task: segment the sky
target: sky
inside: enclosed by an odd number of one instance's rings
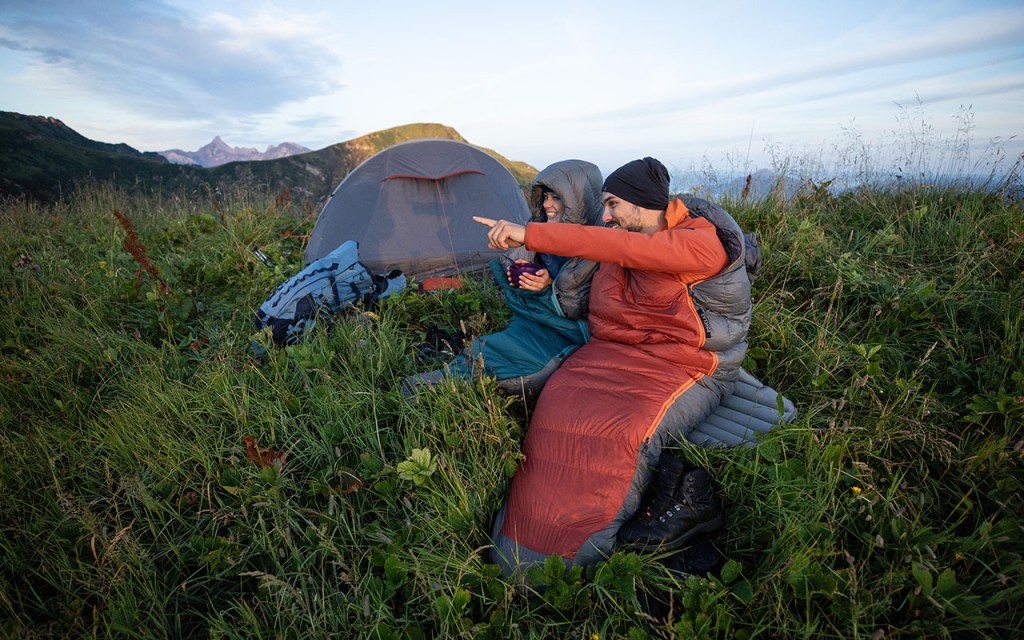
[[[86,137],[105,142],[124,142],[142,151],[195,150],[219,136],[231,146],[264,148],[288,141],[316,149],[405,123],[434,122],[453,127],[472,143],[540,168],[564,158],[580,158],[597,163],[605,173],[635,158],[654,155],[674,170],[708,165],[725,171],[764,167],[784,157],[828,158],[847,163],[854,156],[911,155],[928,145],[960,149],[974,164],[999,153],[1013,161],[1024,149],[1024,3],[1019,0],[863,0],[857,3],[692,1],[490,2],[321,0],[0,0],[0,110],[57,118]]]

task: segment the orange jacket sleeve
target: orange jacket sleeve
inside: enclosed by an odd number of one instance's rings
[[[714,226],[704,218],[688,217],[674,227],[649,234],[609,228],[577,225],[528,223],[526,227],[525,244],[529,250],[564,256],[580,257],[599,262],[613,263],[628,268],[661,272],[686,274],[687,280],[708,278],[727,267],[728,259]]]

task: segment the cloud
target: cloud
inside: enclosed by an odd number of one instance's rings
[[[1003,54],[1004,59],[1018,61],[1022,59],[1020,33],[1024,32],[1024,10],[1012,9],[995,11],[948,21],[929,27],[921,26],[921,33],[909,35],[895,29],[891,31],[880,29],[867,33],[863,30],[848,34],[843,42],[832,42],[820,49],[804,51],[802,60],[779,69],[727,77],[723,79],[688,84],[686,100],[652,101],[627,108],[592,114],[593,119],[620,121],[624,118],[643,118],[700,108],[725,101],[788,91],[807,91],[827,95],[859,90],[850,83],[838,91],[815,87],[814,82],[825,81],[832,86],[857,74],[871,73],[877,76],[870,82],[877,85],[886,83],[885,75],[895,69],[913,67],[915,83],[948,74],[949,59],[957,55],[993,55],[1013,48],[1012,55]]]
[[[1018,94],[1024,90],[1024,78],[1018,76],[971,82],[954,87],[950,86],[941,86],[922,92],[918,95],[908,96],[893,101],[898,104],[910,104],[919,99],[932,103],[937,102],[961,100],[969,103],[974,100],[984,97],[1001,96],[1009,94]]]
[[[158,118],[240,117],[268,112],[284,104],[335,91],[341,85],[316,70],[340,66],[334,55],[311,37],[317,25],[288,17],[257,12],[243,18],[214,14],[200,20],[160,0],[122,1],[79,0],[73,3],[43,0],[8,3],[0,19],[0,47],[36,55],[29,78],[59,91],[103,92],[111,102],[127,103]]]
[[[334,129],[340,126],[337,116],[330,114],[310,114],[302,117],[290,119],[285,123],[289,126],[298,129]],[[347,133],[354,135],[355,131],[347,131]]]
[[[6,38],[0,38],[0,47],[11,50],[36,54],[45,62],[50,63],[58,63],[63,60],[70,59],[72,56],[71,51],[65,48],[32,47],[24,43]]]

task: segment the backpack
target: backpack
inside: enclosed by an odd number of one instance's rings
[[[334,316],[359,303],[368,310],[380,299],[405,288],[406,279],[398,270],[385,275],[372,276],[359,261],[357,242],[348,240],[322,258],[314,261],[279,286],[258,309],[254,323],[257,331],[270,327],[273,344],[280,346],[296,344],[310,331],[316,318]]]

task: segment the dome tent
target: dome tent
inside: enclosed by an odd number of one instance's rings
[[[471,220],[473,214],[525,223],[530,217],[525,197],[511,173],[495,158],[469,144],[445,139],[420,139],[392,145],[366,160],[343,179],[322,209],[310,237],[305,254],[306,263],[319,259],[347,240],[357,241],[360,261],[373,273],[385,273],[396,269],[412,276],[448,276],[480,270],[500,252],[487,249],[486,229]]]

